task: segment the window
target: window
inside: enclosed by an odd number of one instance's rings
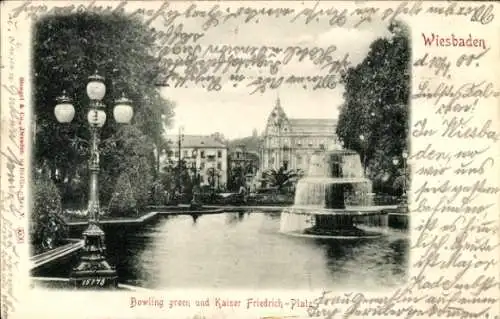
[[[168,153],[168,157],[172,157],[173,155],[173,151],[169,150]]]
[[[325,150],[325,145],[324,144],[320,144],[319,147],[321,150]]]
[[[179,157],[179,151],[175,151],[175,157]]]
[[[219,163],[217,163],[217,169],[221,170],[222,169],[222,165],[219,161]]]
[[[217,151],[217,157],[220,158],[222,157],[222,151],[218,150],[220,151]]]
[[[205,168],[205,164],[203,161],[200,166],[202,170]]]
[[[188,152],[189,151],[185,150],[183,152],[183,157],[188,157]]]
[[[205,158],[205,152],[203,151],[200,152],[200,157],[203,158]]]
[[[236,154],[236,158],[239,159],[240,157],[240,152],[237,152]]]

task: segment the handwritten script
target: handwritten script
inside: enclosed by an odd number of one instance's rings
[[[485,25],[489,24],[494,20],[493,5],[445,3],[441,4],[420,1],[395,3],[389,7],[383,9],[373,4],[363,3],[348,8],[334,3],[320,6],[320,2],[308,2],[290,7],[260,7],[220,4],[201,5],[193,4],[184,9],[180,9],[176,2],[165,2],[156,8],[127,10],[127,2],[108,3],[104,5],[96,1],[83,5],[70,4],[50,7],[44,4],[37,4],[27,1],[12,9],[12,17],[34,19],[45,14],[66,14],[80,12],[113,13],[125,13],[131,16],[144,18],[157,37],[155,55],[161,59],[162,72],[155,81],[157,86],[179,88],[200,87],[210,91],[219,91],[225,88],[245,87],[250,94],[263,93],[268,90],[277,90],[284,86],[305,90],[332,90],[338,86],[341,76],[352,64],[351,57],[347,54],[342,54],[336,45],[319,46],[312,44],[282,46],[243,41],[245,45],[221,44],[216,40],[218,34],[234,33],[236,37],[245,38],[245,34],[238,35],[240,29],[253,33],[264,28],[266,23],[279,23],[285,28],[312,28],[320,26],[330,28],[363,28],[377,22],[391,22],[409,17],[424,16],[457,16],[474,23]],[[296,65],[312,64],[310,73],[297,73]]]
[[[16,66],[18,62],[15,58],[15,54],[22,46],[14,34],[18,26],[15,20],[11,18],[2,25],[6,30],[6,37],[2,39],[2,44],[6,49],[7,55],[2,61],[3,66],[2,75],[2,107],[2,127],[0,157],[2,186],[0,196],[1,224],[1,241],[2,245],[1,262],[1,299],[2,317],[8,317],[7,315],[15,310],[18,301],[15,292],[14,278],[20,274],[19,264],[20,258],[19,245],[24,243],[25,237],[24,223],[25,219],[25,201],[24,197],[25,175],[24,151],[25,147],[24,139],[25,129],[24,116],[25,112],[24,91],[23,93],[24,81],[16,73]]]
[[[498,182],[498,146],[500,131],[489,107],[498,104],[500,89],[497,82],[482,72],[493,59],[494,39],[474,39],[470,36],[438,35],[434,31],[412,39],[415,49],[413,53],[412,122],[410,131],[412,148],[407,161],[412,174],[410,193],[410,210],[413,235],[409,278],[407,284],[381,297],[366,293],[342,293],[327,291],[306,302],[273,300],[268,302],[280,309],[295,310],[300,308],[311,318],[341,318],[381,316],[400,317],[492,318],[498,312],[500,284],[498,274],[498,200],[500,189]],[[215,2],[190,4],[181,9],[177,2],[159,2],[146,8],[132,8],[131,3],[94,1],[84,5],[62,2],[55,5],[28,1],[14,3],[2,24],[2,78],[1,138],[0,161],[2,176],[0,204],[1,212],[1,297],[2,319],[19,308],[14,277],[19,276],[20,248],[24,244],[25,204],[25,148],[27,106],[24,98],[32,93],[23,91],[27,74],[20,73],[16,52],[24,49],[18,30],[28,20],[35,20],[43,15],[85,12],[108,13],[118,12],[141,18],[148,24],[156,39],[153,54],[158,58],[162,72],[155,80],[157,87],[184,88],[201,88],[215,93],[243,87],[247,94],[260,94],[285,87],[311,91],[337,89],[346,70],[357,63],[353,57],[333,41],[325,45],[316,44],[314,39],[290,45],[278,40],[263,44],[253,32],[263,32],[265,23],[278,24],[287,30],[325,28],[336,30],[343,28],[361,30],[377,23],[419,18],[415,28],[429,19],[439,17],[446,23],[446,18],[486,30],[495,19],[494,4],[474,2],[391,2],[382,8],[371,2],[352,3],[348,6],[335,2],[322,3],[306,1],[286,7]],[[133,298],[127,308],[134,309],[146,303],[158,308],[174,307],[161,299],[142,300]],[[220,308],[236,306],[236,302],[213,299],[209,302]],[[248,309],[259,302],[251,299],[242,299],[241,307]],[[219,35],[229,39],[228,34],[239,40],[218,43]],[[184,300],[175,307],[184,307]]]

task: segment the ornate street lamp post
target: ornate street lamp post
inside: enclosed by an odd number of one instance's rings
[[[74,287],[91,288],[112,288],[117,287],[118,279],[115,268],[106,261],[105,254],[105,235],[98,222],[100,210],[98,185],[99,163],[99,151],[98,147],[100,142],[99,131],[106,121],[105,105],[102,101],[106,92],[106,88],[103,77],[96,73],[90,77],[86,89],[90,102],[87,117],[91,137],[90,144],[90,154],[89,167],[90,175],[88,209],[88,227],[83,233],[84,245],[78,266],[71,271],[70,281]],[[55,116],[60,123],[68,123],[72,121],[75,114],[75,110],[71,100],[63,93],[54,109]],[[124,97],[117,100],[113,112],[116,123],[129,123],[133,115],[133,109],[131,105],[131,101]]]

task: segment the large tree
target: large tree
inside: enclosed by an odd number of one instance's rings
[[[343,79],[345,87],[344,102],[340,109],[337,133],[345,147],[359,152],[370,173],[370,177],[374,180],[376,185],[391,183],[398,177],[392,161],[395,156],[400,160],[398,165],[402,165],[401,155],[408,147],[410,81],[411,71],[410,61],[411,55],[409,33],[407,28],[399,23],[394,23],[389,26],[391,36],[375,40],[370,46],[369,52],[363,61],[358,65],[349,69]]]
[[[81,173],[85,174],[88,156],[87,141],[89,137],[86,108],[89,102],[86,93],[87,77],[97,71],[106,78],[107,91],[103,102],[108,106],[106,110],[108,119],[101,132],[103,151],[105,155],[101,159],[102,170],[106,176],[105,181],[110,184],[101,187],[111,189],[123,166],[141,162],[142,171],[148,170],[147,174],[153,174],[155,165],[154,149],[162,149],[165,144],[162,138],[165,125],[169,123],[173,115],[173,104],[161,97],[154,84],[160,70],[158,57],[155,56],[155,35],[142,21],[118,14],[96,14],[87,12],[79,14],[46,16],[35,24],[33,53],[34,69],[34,100],[37,129],[36,136],[35,155],[36,165],[43,163],[51,169],[54,180],[56,169],[59,173],[59,181],[69,184]],[[113,103],[124,94],[133,101],[134,116],[131,129],[123,129],[113,121]],[[53,113],[56,99],[64,91],[73,99],[76,113],[72,124],[58,124]],[[124,139],[133,139],[141,143],[133,143],[138,149],[128,147],[127,152],[120,151],[121,144],[128,142]]]

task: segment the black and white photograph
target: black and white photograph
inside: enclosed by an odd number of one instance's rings
[[[342,9],[318,22],[307,12],[286,9],[262,2],[264,9],[254,12],[229,3],[171,2],[150,10],[130,7],[107,10],[96,2],[82,10],[65,2],[66,11],[39,13],[32,26],[31,72],[33,109],[30,126],[32,156],[31,161],[29,226],[31,287],[44,289],[137,291],[178,289],[383,291],[403,286],[408,280],[410,237],[408,198],[411,186],[410,155],[411,27],[396,19],[364,24],[362,19],[342,19]]]

